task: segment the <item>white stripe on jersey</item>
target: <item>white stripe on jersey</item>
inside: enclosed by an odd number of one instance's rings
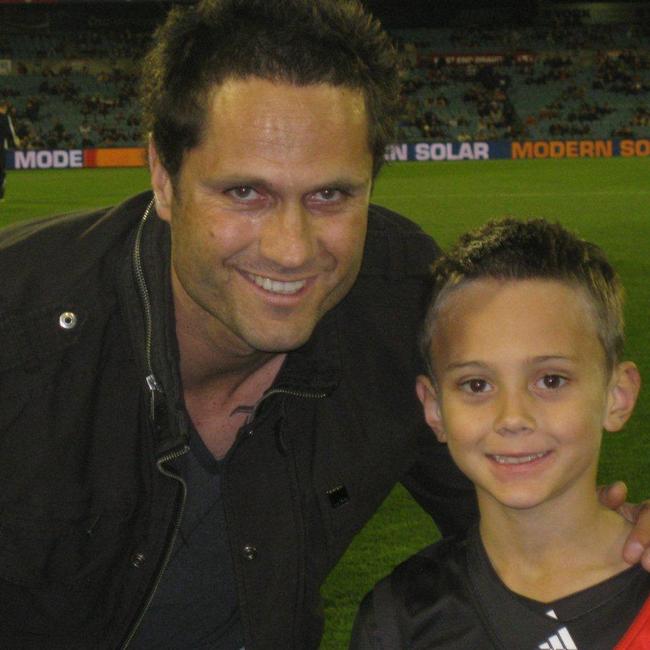
[[[552,636],[545,642],[538,646],[539,650],[578,650],[567,628],[563,627],[556,633],[558,634]]]

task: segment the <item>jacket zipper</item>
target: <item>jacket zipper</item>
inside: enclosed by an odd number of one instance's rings
[[[150,416],[153,421],[155,414],[155,396],[157,392],[162,394],[162,389],[157,381],[153,372],[151,357],[152,351],[152,330],[151,301],[142,266],[141,253],[141,243],[144,226],[149,217],[154,203],[153,198],[148,205],[144,213],[139,225],[133,250],[133,267],[137,285],[140,293],[143,307],[145,322],[145,356],[147,372],[146,382],[150,392]]]
[[[152,587],[137,619],[132,626],[121,648],[125,650],[129,646],[142,622],[153,600],[171,556],[177,538],[185,508],[187,493],[187,485],[183,478],[167,469],[164,464],[185,455],[189,450],[189,445],[184,445],[178,449],[167,454],[157,460],[156,465],[160,473],[178,482],[180,490],[180,499],[177,508],[171,535],[166,548],[163,560]],[[151,356],[152,352],[152,321],[150,296],[142,268],[141,253],[141,240],[144,226],[150,214],[154,201],[152,200],[147,207],[139,225],[133,251],[133,267],[143,306],[145,322],[145,356],[147,372],[146,382],[150,392],[150,416],[153,422],[155,415],[155,405],[156,393],[163,394],[162,388],[157,381],[153,372]]]
[[[189,451],[189,446],[185,445],[179,449],[164,456],[157,461],[157,467],[160,473],[178,482],[181,490],[180,501],[178,506],[170,539],[166,548],[162,564],[143,607],[137,619],[133,625],[126,639],[121,647],[124,650],[129,646],[141,624],[152,602],[163,576],[165,570],[169,562],[177,537],[184,512],[187,494],[187,485],[183,478],[173,473],[163,466],[166,463],[181,457]]]
[[[327,393],[322,391],[306,391],[295,389],[279,388],[272,388],[264,393],[258,401],[254,405],[253,409],[246,419],[246,424],[252,423],[262,402],[273,395],[278,394],[284,394],[299,398],[318,399],[327,397]]]
[[[222,472],[222,484],[224,508],[224,514],[226,526],[226,536],[231,543],[230,529],[231,515],[228,500],[228,489],[229,483],[228,460],[247,432],[250,433],[251,429],[247,426],[252,423],[262,402],[273,395],[282,394],[298,398],[319,399],[327,397],[328,393],[321,391],[311,391],[277,387],[266,391],[255,404],[245,423],[241,428],[234,444],[226,456]],[[238,595],[246,589],[235,561],[234,570]],[[298,516],[301,523],[301,535],[303,546],[306,533],[302,513]],[[246,638],[248,626],[243,616],[244,612],[240,609],[241,618],[244,635]],[[295,635],[295,630],[291,633]]]
[[[299,523],[301,549],[296,554],[298,558],[304,558],[299,560],[300,566],[298,574],[303,576],[302,580],[299,580],[300,585],[298,591],[295,607],[299,608],[304,599],[305,581],[304,553],[305,541],[307,534],[304,519],[304,513],[299,503],[294,502],[294,515]],[[259,405],[263,400],[275,394],[283,394],[299,398],[316,399],[322,399],[327,397],[328,393],[321,391],[312,391],[282,388],[272,388],[262,396],[256,405],[252,415],[256,412]],[[292,622],[293,647],[295,648],[296,638],[296,616],[294,611]],[[292,479],[296,484],[298,483],[297,474],[295,467],[295,457],[292,455],[292,460],[293,474]]]

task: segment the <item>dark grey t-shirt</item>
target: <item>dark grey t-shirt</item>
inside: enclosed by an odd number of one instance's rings
[[[135,650],[241,650],[244,645],[232,561],[228,546],[221,494],[220,463],[215,460],[197,433],[193,432],[190,442],[190,452],[176,462],[174,467],[187,483],[187,499],[183,517],[172,555],[149,609],[131,646]]]

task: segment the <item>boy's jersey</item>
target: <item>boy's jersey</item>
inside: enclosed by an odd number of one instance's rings
[[[650,598],[648,598],[645,603],[641,611],[635,619],[623,638],[616,646],[614,650],[650,650]]]
[[[492,567],[481,542],[478,529],[474,528],[465,540],[446,539],[430,547],[401,564],[364,599],[356,621],[350,650],[423,650],[427,649],[452,650],[617,650],[650,650],[650,604],[645,604],[650,594],[650,576],[641,567],[632,567],[599,584],[551,603],[542,603],[517,595],[505,586]]]

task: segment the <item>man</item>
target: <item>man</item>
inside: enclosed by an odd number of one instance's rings
[[[9,109],[8,103],[4,100],[0,98],[0,201],[4,200],[5,192],[6,173],[5,168],[5,147],[19,148],[20,142],[15,132]]]
[[[318,587],[398,479],[404,482],[446,533],[465,527],[476,511],[471,492],[443,449],[425,432],[412,385],[418,368],[414,341],[435,244],[407,219],[369,204],[370,190],[391,133],[398,87],[394,53],[385,35],[356,2],[296,0],[215,0],[171,13],[144,65],[146,129],[151,133],[150,162],[153,192],[135,197],[115,209],[68,216],[8,231],[0,241],[0,277],[9,278],[0,294],[0,304],[8,306],[0,352],[0,490],[3,543],[0,552],[0,640],[7,647],[89,648],[316,649],[323,629]]]

